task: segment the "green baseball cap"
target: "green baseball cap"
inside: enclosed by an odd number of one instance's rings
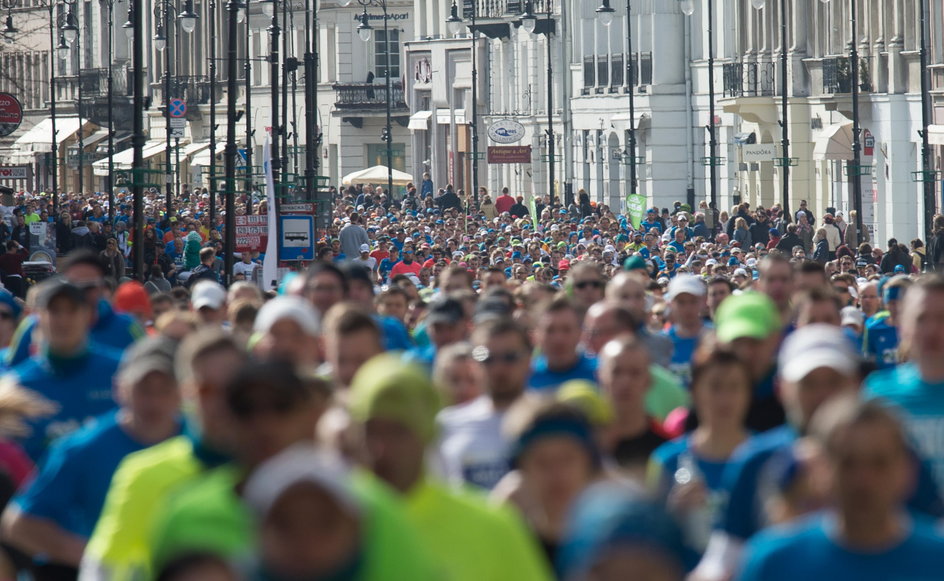
[[[634,255],[629,257],[624,261],[623,266],[623,270],[627,271],[640,270],[647,270],[646,262],[640,255]]]
[[[716,330],[716,337],[723,343],[729,343],[740,338],[764,339],[775,333],[779,332],[781,328],[781,320],[776,306],[768,295],[758,292],[746,292],[726,298],[718,308],[715,318]]]

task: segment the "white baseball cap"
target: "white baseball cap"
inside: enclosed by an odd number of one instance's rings
[[[789,335],[784,342],[779,353],[779,363],[780,375],[785,381],[796,382],[801,380],[814,370],[825,367],[846,375],[852,375],[858,372],[860,359],[851,339],[841,328],[833,325],[818,323],[799,328]]]
[[[284,319],[290,319],[296,322],[306,334],[312,337],[319,337],[321,329],[319,315],[313,306],[306,300],[296,296],[280,296],[266,302],[259,311],[255,320],[253,328],[254,333],[268,333],[275,324]]]
[[[207,307],[217,310],[222,308],[226,302],[227,294],[225,289],[218,283],[209,280],[199,282],[195,285],[191,294],[191,306],[196,310]]]
[[[706,288],[704,283],[699,277],[688,274],[679,274],[670,281],[666,298],[670,301],[681,294],[690,294],[697,297],[705,296],[706,292]]]
[[[362,244],[359,249],[361,253],[368,252],[370,251],[370,246],[367,244]]]

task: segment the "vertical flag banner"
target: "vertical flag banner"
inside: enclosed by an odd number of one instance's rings
[[[629,194],[626,199],[627,214],[628,214],[633,227],[638,229],[645,215],[645,209],[647,201],[646,196],[638,194]]]

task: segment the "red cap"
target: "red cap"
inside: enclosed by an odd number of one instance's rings
[[[115,310],[119,312],[142,315],[149,318],[152,314],[152,308],[150,298],[143,285],[137,281],[130,281],[120,284],[115,292],[113,300]]]
[[[570,266],[570,261],[566,259],[561,259],[558,264],[558,270],[569,270]]]

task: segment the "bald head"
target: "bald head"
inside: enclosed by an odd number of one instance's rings
[[[645,286],[638,276],[627,272],[621,272],[610,280],[606,287],[605,296],[606,301],[628,309],[632,316],[639,321],[645,320],[646,314],[646,291]]]
[[[600,301],[591,306],[584,319],[583,334],[582,342],[587,352],[592,353],[599,353],[608,342],[622,335],[633,335],[638,325],[637,319],[633,316],[629,309],[612,301]]]

